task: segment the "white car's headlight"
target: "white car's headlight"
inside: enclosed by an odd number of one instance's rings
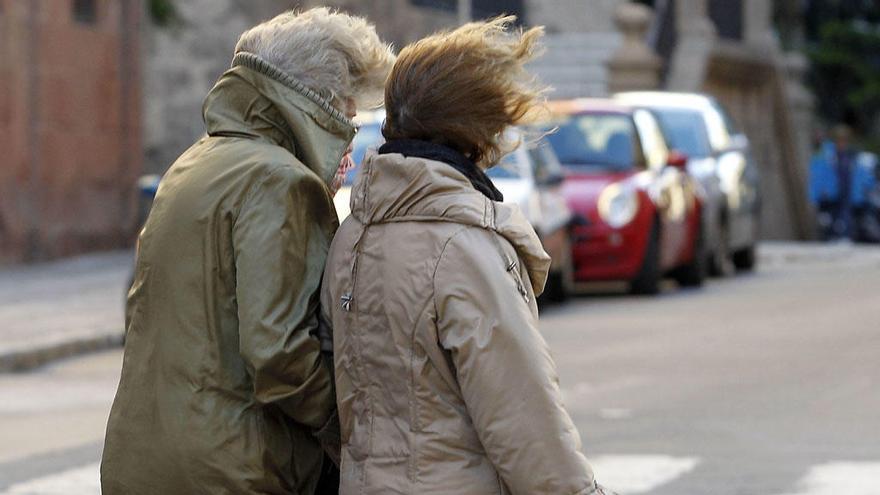
[[[639,198],[637,190],[633,187],[623,186],[618,183],[607,186],[601,193],[598,200],[598,212],[603,221],[613,228],[620,228],[628,224],[633,220],[637,213],[639,205]]]

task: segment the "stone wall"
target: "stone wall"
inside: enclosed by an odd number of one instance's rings
[[[321,5],[335,7],[376,20],[379,36],[399,47],[436,30],[454,24],[456,19],[452,13],[434,9],[413,7],[407,0],[386,0],[371,2],[348,0],[327,1],[239,0],[189,0],[176,3],[180,22],[167,27],[150,26],[146,34],[146,71],[144,105],[145,117],[146,163],[148,172],[161,173],[187,148],[204,133],[201,109],[204,97],[218,78],[228,68],[238,36],[249,27],[295,7],[306,8]]]
[[[761,236],[768,239],[806,239],[812,235],[812,215],[806,196],[806,165],[809,158],[809,136],[811,129],[809,99],[797,81],[793,81],[786,60],[772,32],[770,3],[763,0],[744,0],[740,3],[742,10],[742,40],[720,39],[708,15],[708,0],[677,0],[677,17],[678,44],[672,57],[666,88],[676,91],[699,91],[714,95],[725,105],[749,138],[761,175],[762,207]]]
[[[150,25],[145,33],[145,56],[144,107],[146,172],[161,173],[184,151],[205,132],[202,117],[202,103],[207,93],[222,73],[228,68],[238,36],[249,27],[293,7],[293,2],[278,0],[188,0],[175,3],[178,16],[177,21],[165,27]]]
[[[545,25],[548,34],[563,33],[606,33],[615,31],[613,16],[615,9],[623,0],[525,0],[528,23],[534,25]]]
[[[375,22],[380,37],[399,48],[437,30],[453,26],[458,22],[455,13],[447,10],[413,6],[409,0],[303,0],[297,1],[265,0],[189,0],[177,2],[181,25],[164,28],[152,26],[147,33],[145,102],[147,172],[161,173],[193,142],[204,132],[201,109],[204,96],[219,76],[227,67],[238,35],[251,25],[294,7],[308,8],[320,5],[330,6],[367,17]],[[607,71],[605,64],[621,41],[613,22],[614,9],[625,0],[525,0],[526,23],[547,25],[546,55],[531,67],[556,90],[554,97],[597,96],[607,94]]]
[[[371,1],[355,0],[304,0],[300,2],[303,7],[324,5],[338,8],[345,11],[365,16],[376,24],[377,31],[382,39],[393,44],[398,49],[407,44],[438,30],[457,25],[457,18],[454,11],[425,7],[413,6],[409,0],[375,0]]]
[[[621,36],[614,24],[614,10],[626,0],[592,0],[588,3],[581,0],[526,0],[527,24],[545,26],[547,34],[544,41],[546,50],[543,56],[532,63],[529,68],[553,89],[549,94],[549,98],[568,98],[589,96],[596,97],[608,95],[608,76],[607,63],[621,44]]]
[[[77,20],[71,1],[33,0],[26,2],[5,2],[0,13],[0,55],[4,62],[0,74],[0,149],[4,150],[0,170],[0,263],[38,260],[87,251],[121,247],[127,243],[134,226],[134,184],[141,167],[139,32],[142,15],[140,4],[137,0],[95,1],[95,10]]]

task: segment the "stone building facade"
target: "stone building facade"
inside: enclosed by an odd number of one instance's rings
[[[134,183],[142,168],[139,48],[142,11],[138,0],[0,0],[0,105],[0,263],[38,260],[86,251],[118,247],[127,242],[134,227]]]
[[[809,103],[788,63],[791,57],[781,51],[773,33],[770,4],[763,0],[653,0],[654,15],[641,32],[647,49],[654,52],[652,68],[660,73],[643,80],[656,82],[653,87],[682,91],[698,91],[713,94],[726,104],[750,137],[764,176],[765,209],[762,231],[767,238],[808,238],[810,213],[803,194],[810,114]],[[398,47],[436,30],[457,24],[453,0],[302,0],[298,2],[271,0],[189,0],[178,2],[183,28],[153,29],[148,38],[146,123],[147,157],[151,171],[161,171],[203,131],[200,110],[203,96],[227,65],[237,35],[248,26],[294,6],[328,5],[373,18],[382,37]],[[626,67],[611,60],[625,44],[615,15],[629,0],[524,0],[510,4],[526,24],[546,26],[545,54],[530,66],[553,90],[550,97],[607,96],[612,89],[612,76],[627,77],[610,69]],[[491,1],[474,0],[474,15],[490,12]],[[799,97],[787,100],[791,83]]]
[[[145,21],[144,1],[132,0],[0,0],[0,54],[5,62],[0,71],[0,149],[4,150],[0,168],[0,263],[43,259],[80,252],[128,245],[136,226],[135,178],[145,172],[160,173],[204,132],[201,111],[203,97],[228,65],[238,35],[248,27],[290,8],[329,5],[373,18],[382,37],[398,47],[458,21],[453,0],[174,0],[178,19],[164,28]],[[646,29],[646,43],[663,61],[657,84],[667,89],[709,92],[725,102],[750,136],[764,171],[766,205],[764,235],[774,238],[806,237],[804,219],[808,214],[802,187],[810,126],[810,98],[798,80],[804,69],[802,59],[782,52],[772,33],[769,4],[763,0],[654,0],[654,19]],[[546,53],[531,68],[555,89],[551,97],[602,96],[609,94],[615,55],[625,46],[614,17],[626,0],[473,0],[475,17],[498,13],[501,6],[519,15],[524,24],[547,26]]]
[[[765,239],[807,239],[813,236],[813,215],[806,195],[807,167],[810,155],[810,135],[812,131],[812,100],[800,81],[806,68],[800,54],[785,54],[776,37],[772,25],[772,4],[764,0],[668,0],[665,4],[671,7],[668,27],[675,30],[677,41],[669,57],[665,89],[684,91],[699,91],[714,95],[725,105],[750,139],[752,150],[761,172],[763,203],[761,233]]]
[[[435,31],[453,26],[458,22],[454,0],[188,0],[175,2],[179,22],[166,27],[150,26],[145,33],[145,151],[147,172],[160,173],[204,131],[201,115],[202,100],[209,89],[227,67],[238,35],[248,27],[291,8],[307,8],[323,5],[366,16],[375,22],[381,38],[399,47]],[[583,0],[474,0],[473,15],[480,16],[499,14],[505,6],[528,24],[546,25],[549,35],[547,52],[534,69],[551,77],[559,95],[602,94],[606,92],[606,61],[617,46],[620,38],[614,28],[613,9],[624,0],[590,0],[588,8],[583,8]]]

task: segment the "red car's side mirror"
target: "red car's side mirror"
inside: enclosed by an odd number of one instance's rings
[[[669,152],[667,161],[667,165],[671,167],[683,170],[685,169],[688,162],[688,156],[678,151],[673,150]]]

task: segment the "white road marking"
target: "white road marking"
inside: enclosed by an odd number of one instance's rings
[[[100,485],[99,462],[81,467],[60,472],[47,476],[9,486],[1,495],[100,495]]]
[[[880,462],[832,462],[812,467],[798,485],[796,492],[788,495],[880,495]]]
[[[692,471],[701,462],[698,458],[657,455],[603,455],[590,459],[596,478],[603,486],[622,495],[635,495],[645,493],[670,482]],[[797,491],[786,495],[880,495],[880,462],[833,462],[812,467],[808,473],[798,484]],[[95,463],[9,486],[1,495],[100,495],[99,463]]]
[[[599,410],[599,417],[603,419],[612,420],[616,420],[629,419],[633,416],[633,412],[631,409],[623,408],[604,408]]]
[[[623,495],[644,493],[673,480],[690,471],[699,463],[696,458],[680,458],[658,455],[609,455],[592,458],[590,463],[600,484]],[[72,469],[36,479],[12,485],[0,495],[100,495],[99,464],[95,463],[78,468]],[[861,495],[861,492],[853,492],[853,495]]]
[[[698,458],[676,457],[660,455],[605,455],[589,459],[597,481],[606,488],[617,492],[621,495],[633,495],[647,492],[667,483],[693,470],[700,463]]]

